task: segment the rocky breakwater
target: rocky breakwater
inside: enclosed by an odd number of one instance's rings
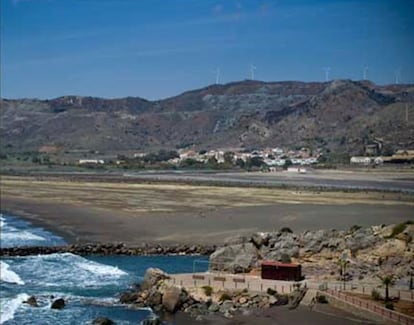
[[[168,274],[159,269],[151,268],[146,271],[142,284],[133,289],[120,295],[120,303],[129,304],[136,307],[149,307],[160,316],[166,313],[172,314],[179,311],[189,314],[199,320],[214,315],[220,315],[229,318],[233,317],[236,313],[248,314],[254,310],[289,304],[293,306],[297,304],[298,298],[303,296],[304,289],[299,289],[292,295],[281,295],[274,290],[270,290],[265,293],[249,292],[246,290],[222,290],[214,291],[212,287],[207,286],[200,288],[183,287],[169,284],[168,279],[170,278]]]
[[[129,247],[122,243],[88,243],[84,244],[76,244],[61,246],[30,246],[20,247],[0,248],[0,256],[21,256],[60,253],[70,253],[83,256],[90,255],[172,255],[208,255],[215,251],[215,246],[201,245],[194,245],[180,244],[174,245],[148,244],[137,247]]]
[[[398,287],[408,288],[410,276],[414,269],[414,225],[411,221],[400,224],[375,226],[363,228],[356,225],[347,230],[327,230],[307,231],[296,234],[286,227],[277,232],[265,232],[255,233],[250,236],[241,236],[229,238],[223,247],[219,247],[210,257],[210,269],[236,273],[245,273],[260,268],[261,260],[273,260],[285,262],[297,262],[302,264],[302,273],[309,279],[332,281],[343,280],[360,280],[377,285],[379,281],[377,276],[386,273],[391,273],[396,277]],[[340,275],[342,257],[346,257],[345,274]]]

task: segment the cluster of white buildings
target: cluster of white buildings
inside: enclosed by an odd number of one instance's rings
[[[211,158],[215,158],[219,164],[225,162],[225,153],[232,153],[232,162],[235,163],[239,160],[246,162],[250,159],[257,157],[262,159],[265,164],[270,167],[280,167],[285,166],[289,159],[293,165],[298,165],[303,166],[315,164],[318,162],[318,157],[320,156],[320,152],[318,150],[317,155],[313,155],[311,151],[307,148],[303,148],[299,150],[285,150],[281,148],[267,148],[260,150],[254,150],[250,152],[240,151],[240,149],[228,148],[230,149],[223,149],[198,152],[191,150],[183,150],[179,152],[180,157],[168,161],[171,163],[177,164],[187,159],[192,159],[201,162],[206,162]]]

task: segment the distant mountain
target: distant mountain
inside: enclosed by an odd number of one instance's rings
[[[25,99],[1,101],[1,116],[2,120],[0,132],[2,146],[12,147],[22,151],[36,151],[45,146],[57,146],[63,150],[82,149],[110,152],[125,150],[155,150],[161,148],[181,148],[188,147],[199,149],[241,147],[247,148],[272,147],[294,147],[308,146],[315,148],[319,147],[332,152],[352,154],[362,154],[366,145],[377,139],[383,141],[385,150],[414,147],[414,85],[379,86],[367,81],[334,80],[326,83],[244,81],[212,86],[187,92],[165,100],[151,101],[136,97],[113,99],[73,96],[67,96],[49,100]],[[406,119],[405,104],[408,105],[408,123]]]

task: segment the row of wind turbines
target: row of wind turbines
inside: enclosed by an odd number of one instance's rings
[[[249,65],[250,76],[250,80],[255,80],[255,70],[258,68],[252,64]],[[362,74],[363,80],[368,80],[368,74],[369,68],[368,66],[364,66],[362,70]],[[218,67],[212,72],[214,72],[216,76],[215,80],[215,84],[219,84],[220,82],[220,68]],[[401,75],[401,69],[396,69],[395,72],[395,84],[399,84]],[[323,70],[325,73],[325,80],[327,83],[330,79],[329,76],[331,69],[331,67],[324,67]]]

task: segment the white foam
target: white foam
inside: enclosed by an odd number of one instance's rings
[[[99,275],[120,276],[128,274],[117,267],[109,266],[110,265],[105,265],[90,261],[85,261],[87,262],[82,262],[76,263],[76,266],[80,268],[88,271],[95,275]]]
[[[2,233],[2,240],[7,242],[8,241],[13,241],[17,240],[24,241],[28,241],[33,240],[42,241],[46,240],[45,238],[27,231],[14,231],[12,232],[6,232]]]
[[[0,261],[0,279],[5,282],[11,283],[15,283],[21,285],[25,284],[25,283],[19,276],[19,275],[11,270],[10,269],[10,265],[2,261]]]
[[[115,285],[123,277],[129,274],[116,267],[95,262],[79,256],[69,253],[53,254],[24,257],[14,260],[12,265],[14,270],[20,274],[30,274],[30,278],[26,281],[29,285],[32,283],[49,287],[61,287],[61,286],[74,288],[97,287],[104,285]]]
[[[3,228],[6,224],[5,219],[1,213],[0,215],[0,228]]]
[[[1,299],[0,320],[0,324],[2,324],[9,320],[13,319],[14,315],[18,308],[22,305],[23,301],[26,301],[29,297],[30,296],[24,293],[20,293],[16,298],[10,299],[3,298]]]

